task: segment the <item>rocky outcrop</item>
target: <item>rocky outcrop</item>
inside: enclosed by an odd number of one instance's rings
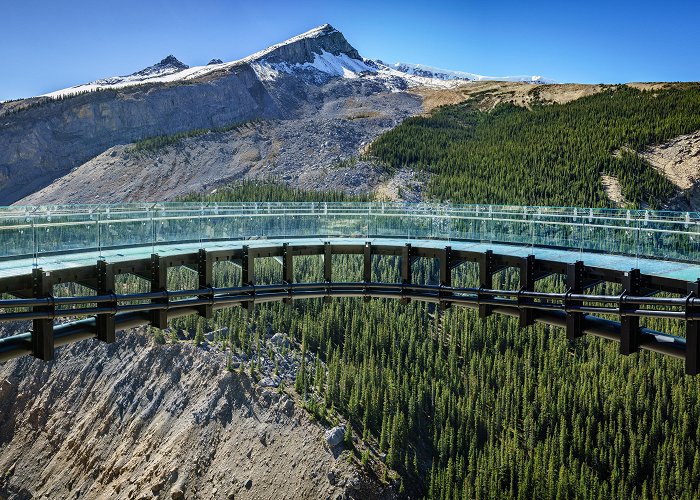
[[[335,454],[326,448],[323,427],[312,421],[287,393],[254,385],[247,374],[226,371],[226,355],[208,347],[195,347],[192,343],[157,344],[143,331],[121,334],[116,344],[107,345],[91,339],[58,349],[56,361],[46,363],[27,357],[0,364],[0,497],[89,498],[220,498],[313,498],[376,498],[386,492],[380,484],[349,463],[347,456]]]
[[[328,24],[325,25],[266,50],[261,56],[267,63],[301,64],[313,62],[316,55],[320,55],[323,51],[335,55],[344,54],[353,59],[363,60],[355,48],[348,43],[343,34]]]

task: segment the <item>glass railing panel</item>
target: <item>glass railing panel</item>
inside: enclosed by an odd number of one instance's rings
[[[160,209],[156,209],[154,214],[155,234],[155,243],[161,243],[188,242],[199,242],[203,233],[202,226],[202,210],[194,207],[190,210],[182,209],[176,209],[170,210]]]
[[[613,217],[608,213],[603,213],[591,210],[583,215],[583,221],[582,236],[580,244],[583,251],[588,251],[636,256],[638,239],[637,220],[633,217]]]
[[[689,261],[698,261],[700,254],[699,222],[688,213],[666,213],[647,215],[638,221],[639,229],[639,255],[644,256],[661,257],[667,259]]]
[[[75,214],[65,213],[54,213],[48,212],[35,213],[33,217],[36,243],[36,251],[38,255],[47,254],[69,253],[78,250],[96,250],[98,246],[98,227],[96,213],[79,213]]]
[[[526,207],[493,207],[490,213],[484,213],[484,232],[487,236],[486,240],[494,242],[505,243],[510,243],[524,245],[532,245],[534,236],[534,220]]]
[[[95,214],[99,224],[98,246],[101,252],[135,246],[153,244],[155,232],[154,212],[138,207],[133,207],[133,209],[117,211],[113,210],[105,210]]]
[[[31,212],[15,211],[3,213],[0,217],[0,259],[9,259],[29,256],[33,257],[35,249],[34,236],[34,221]]]
[[[490,233],[491,227],[489,212],[487,207],[480,212],[473,208],[469,207],[461,207],[452,209],[451,234],[451,238],[472,241],[489,241],[492,237]]]
[[[533,216],[532,234],[534,246],[544,246],[560,248],[579,248],[582,233],[581,228],[581,221],[580,217],[574,218],[572,214],[542,211],[538,211]]]

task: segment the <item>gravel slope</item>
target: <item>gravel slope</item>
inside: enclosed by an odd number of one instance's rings
[[[255,388],[247,375],[224,370],[225,355],[186,343],[156,345],[143,331],[122,334],[116,343],[109,346],[90,339],[59,350],[55,362],[45,363],[26,357],[0,365],[0,471],[0,497],[89,498],[371,498],[381,495],[381,487],[363,476],[338,450],[327,450],[323,437],[324,427],[310,421],[305,411],[297,408],[293,399],[272,389]]]

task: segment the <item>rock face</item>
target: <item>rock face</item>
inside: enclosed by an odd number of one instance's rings
[[[219,128],[251,120],[292,119],[313,115],[328,102],[357,93],[353,86],[334,85],[332,97],[322,87],[333,78],[314,69],[301,71],[300,75],[285,73],[276,79],[259,73],[264,65],[281,64],[292,65],[313,62],[318,54],[325,53],[360,59],[359,53],[345,40],[343,35],[328,24],[239,62],[212,71],[196,78],[171,82],[146,83],[142,85],[104,90],[54,99],[42,98],[0,107],[0,204],[9,204],[40,189],[113,146],[131,143],[145,138],[199,129]],[[186,66],[170,55],[158,64],[143,70],[149,74],[168,74]],[[360,94],[387,92],[387,88],[375,86],[374,90],[366,89]],[[108,175],[100,180],[106,184],[114,184]],[[316,78],[303,78],[309,71],[316,72]]]
[[[0,365],[0,467],[4,472],[0,480],[0,497],[94,498],[274,498],[284,492],[285,498],[370,498],[380,496],[382,488],[349,463],[344,455],[336,457],[324,447],[323,428],[310,420],[304,411],[289,406],[289,397],[274,390],[254,387],[247,375],[225,371],[225,355],[184,343],[157,345],[144,332],[123,333],[115,344],[107,345],[91,340],[58,349],[55,362],[46,363],[26,357]],[[333,471],[335,484],[328,483],[328,471]]]
[[[120,90],[100,91],[45,103],[9,116],[0,116],[0,194],[0,204],[8,204],[37,190],[114,145],[130,143],[143,138],[202,128],[220,127],[255,118],[276,118],[284,116],[284,112],[260,81],[251,66],[243,65],[214,80],[188,85],[133,87]]]
[[[382,168],[363,161],[347,162],[350,158],[358,156],[363,146],[407,116],[420,112],[421,98],[404,92],[389,93],[375,82],[358,79],[335,79],[319,87],[297,81],[295,75],[284,75],[275,85],[289,90],[282,93],[287,103],[296,95],[307,95],[306,102],[295,103],[296,117],[292,119],[257,121],[227,132],[212,133],[184,139],[175,144],[152,151],[137,153],[131,152],[131,146],[114,146],[35,193],[21,200],[19,204],[112,202],[117,201],[146,201],[169,200],[190,192],[212,191],[222,184],[241,179],[272,179],[308,189],[341,189],[350,193],[367,193],[384,180],[385,173]]]
[[[269,63],[301,64],[314,61],[316,55],[320,55],[324,51],[334,55],[344,54],[353,59],[362,60],[362,58],[355,48],[350,45],[342,34],[328,23],[318,28],[290,40],[292,43],[285,43],[274,46],[265,51],[264,60]]]

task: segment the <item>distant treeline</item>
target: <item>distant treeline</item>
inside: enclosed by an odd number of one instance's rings
[[[600,174],[610,174],[619,180],[624,197],[637,207],[645,203],[656,209],[674,193],[674,186],[638,155],[645,147],[700,129],[700,84],[689,84],[661,90],[642,91],[628,86],[614,86],[602,92],[564,104],[535,104],[530,110],[507,103],[499,105],[489,113],[477,110],[474,101],[441,107],[430,116],[410,118],[372,143],[369,154],[395,168],[406,166],[430,171],[432,175],[426,194],[439,199],[470,203],[532,204],[563,206],[604,206],[609,204],[600,180]]]
[[[352,195],[339,191],[316,191],[297,188],[269,179],[250,181],[244,180],[232,183],[216,189],[209,193],[192,193],[179,198],[179,201],[237,202],[241,201],[260,202],[287,202],[308,201],[315,202],[370,201],[374,198],[369,194]]]
[[[167,135],[163,135],[146,138],[138,141],[130,148],[135,152],[151,152],[156,151],[170,145],[175,144],[186,138],[196,137],[212,133],[223,133],[238,129],[254,122],[252,121],[244,121],[221,127],[211,128],[198,128]]]

